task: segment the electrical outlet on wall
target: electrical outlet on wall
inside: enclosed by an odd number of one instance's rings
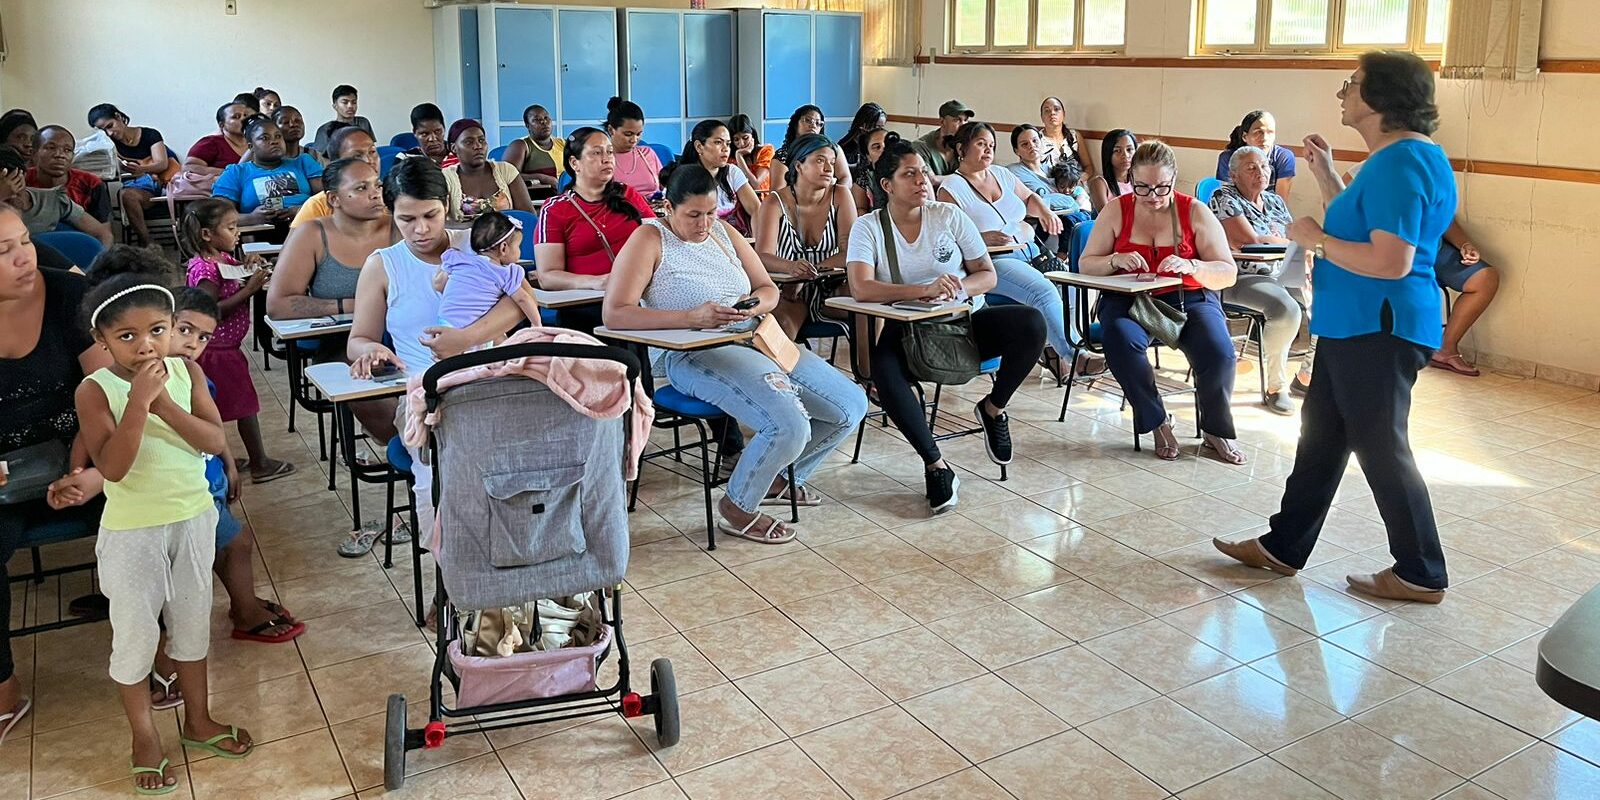
[[[225,15],[237,15],[237,0],[225,0]]]

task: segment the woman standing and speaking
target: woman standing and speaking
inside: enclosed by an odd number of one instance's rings
[[[1303,408],[1302,434],[1280,512],[1271,518],[1269,532],[1259,538],[1232,543],[1216,539],[1218,550],[1244,563],[1292,576],[1308,562],[1352,451],[1358,458],[1385,524],[1395,565],[1378,573],[1347,576],[1353,590],[1379,598],[1440,603],[1447,585],[1446,566],[1426,486],[1412,456],[1407,431],[1412,389],[1418,373],[1441,343],[1441,303],[1433,272],[1437,245],[1456,212],[1457,190],[1445,152],[1428,137],[1438,126],[1434,76],[1424,61],[1409,52],[1377,51],[1362,55],[1358,69],[1340,90],[1341,122],[1359,132],[1372,154],[1357,178],[1347,187],[1334,169],[1329,144],[1318,134],[1305,139],[1306,154],[1327,206],[1324,225],[1303,217],[1289,228],[1290,237],[1315,253],[1312,332],[1320,337],[1316,372]]]

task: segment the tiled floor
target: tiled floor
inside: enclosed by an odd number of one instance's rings
[[[1193,456],[1169,464],[1130,449],[1127,418],[1105,397],[1077,393],[1067,423],[1054,422],[1061,390],[1033,382],[1012,407],[1018,460],[1003,484],[971,438],[945,447],[963,471],[960,513],[927,520],[915,461],[906,445],[874,426],[855,467],[839,457],[813,481],[829,504],[804,512],[799,542],[775,548],[727,539],[707,554],[696,487],[649,468],[633,527],[626,630],[635,664],[671,657],[682,693],[683,742],[658,751],[649,721],[600,720],[451,738],[443,749],[411,754],[405,797],[668,798],[990,798],[1468,799],[1600,798],[1600,723],[1579,719],[1542,696],[1530,674],[1538,636],[1578,594],[1600,582],[1600,394],[1492,374],[1473,381],[1430,370],[1421,378],[1412,419],[1418,458],[1430,481],[1456,587],[1442,606],[1403,606],[1357,599],[1343,589],[1343,574],[1387,565],[1384,532],[1364,481],[1352,467],[1311,568],[1293,580],[1229,565],[1210,549],[1209,536],[1253,536],[1279,504],[1298,425],[1252,406],[1255,375],[1241,376],[1235,409],[1252,464],[1238,469]],[[260,541],[260,588],[306,618],[310,630],[294,644],[268,646],[228,640],[220,602],[211,666],[215,707],[263,743],[246,762],[201,759],[176,747],[176,712],[159,715],[184,797],[283,800],[381,796],[383,704],[391,691],[408,695],[414,724],[423,719],[432,643],[408,621],[409,569],[335,557],[346,495],[326,492],[312,434],[284,434],[284,371],[258,374],[273,448],[301,464],[301,476],[244,491],[243,508]],[[108,629],[98,624],[17,641],[21,673],[38,709],[0,750],[0,798],[128,797],[126,727],[104,669]],[[363,505],[381,509],[381,493],[368,491]]]

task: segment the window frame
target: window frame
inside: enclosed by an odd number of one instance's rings
[[[1250,44],[1207,45],[1205,37],[1207,0],[1195,0],[1195,30],[1194,51],[1195,55],[1228,56],[1318,56],[1347,58],[1375,48],[1401,49],[1426,57],[1437,58],[1443,54],[1444,43],[1432,44],[1425,42],[1429,0],[1409,0],[1409,18],[1407,28],[1407,41],[1341,44],[1343,37],[1346,0],[1328,0],[1327,36],[1322,44],[1273,45],[1269,41],[1274,0],[1255,0],[1257,10],[1254,42]]]
[[[1121,54],[1125,52],[1128,26],[1128,1],[1123,0],[1124,42],[1116,45],[1083,45],[1085,22],[1085,7],[1088,0],[1070,0],[1074,5],[1073,45],[1037,45],[1039,0],[1028,0],[1028,42],[1020,45],[993,45],[996,0],[985,0],[984,45],[958,45],[955,40],[956,30],[957,0],[946,0],[947,52],[952,55],[987,55],[1077,54],[1096,55]]]

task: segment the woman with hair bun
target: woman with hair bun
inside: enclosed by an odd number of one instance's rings
[[[609,135],[615,162],[614,179],[631,188],[647,199],[661,191],[659,176],[662,168],[659,155],[642,141],[645,119],[643,110],[633,102],[614,96],[607,103],[607,116],[604,124],[605,132]],[[565,170],[565,158],[560,167]]]

